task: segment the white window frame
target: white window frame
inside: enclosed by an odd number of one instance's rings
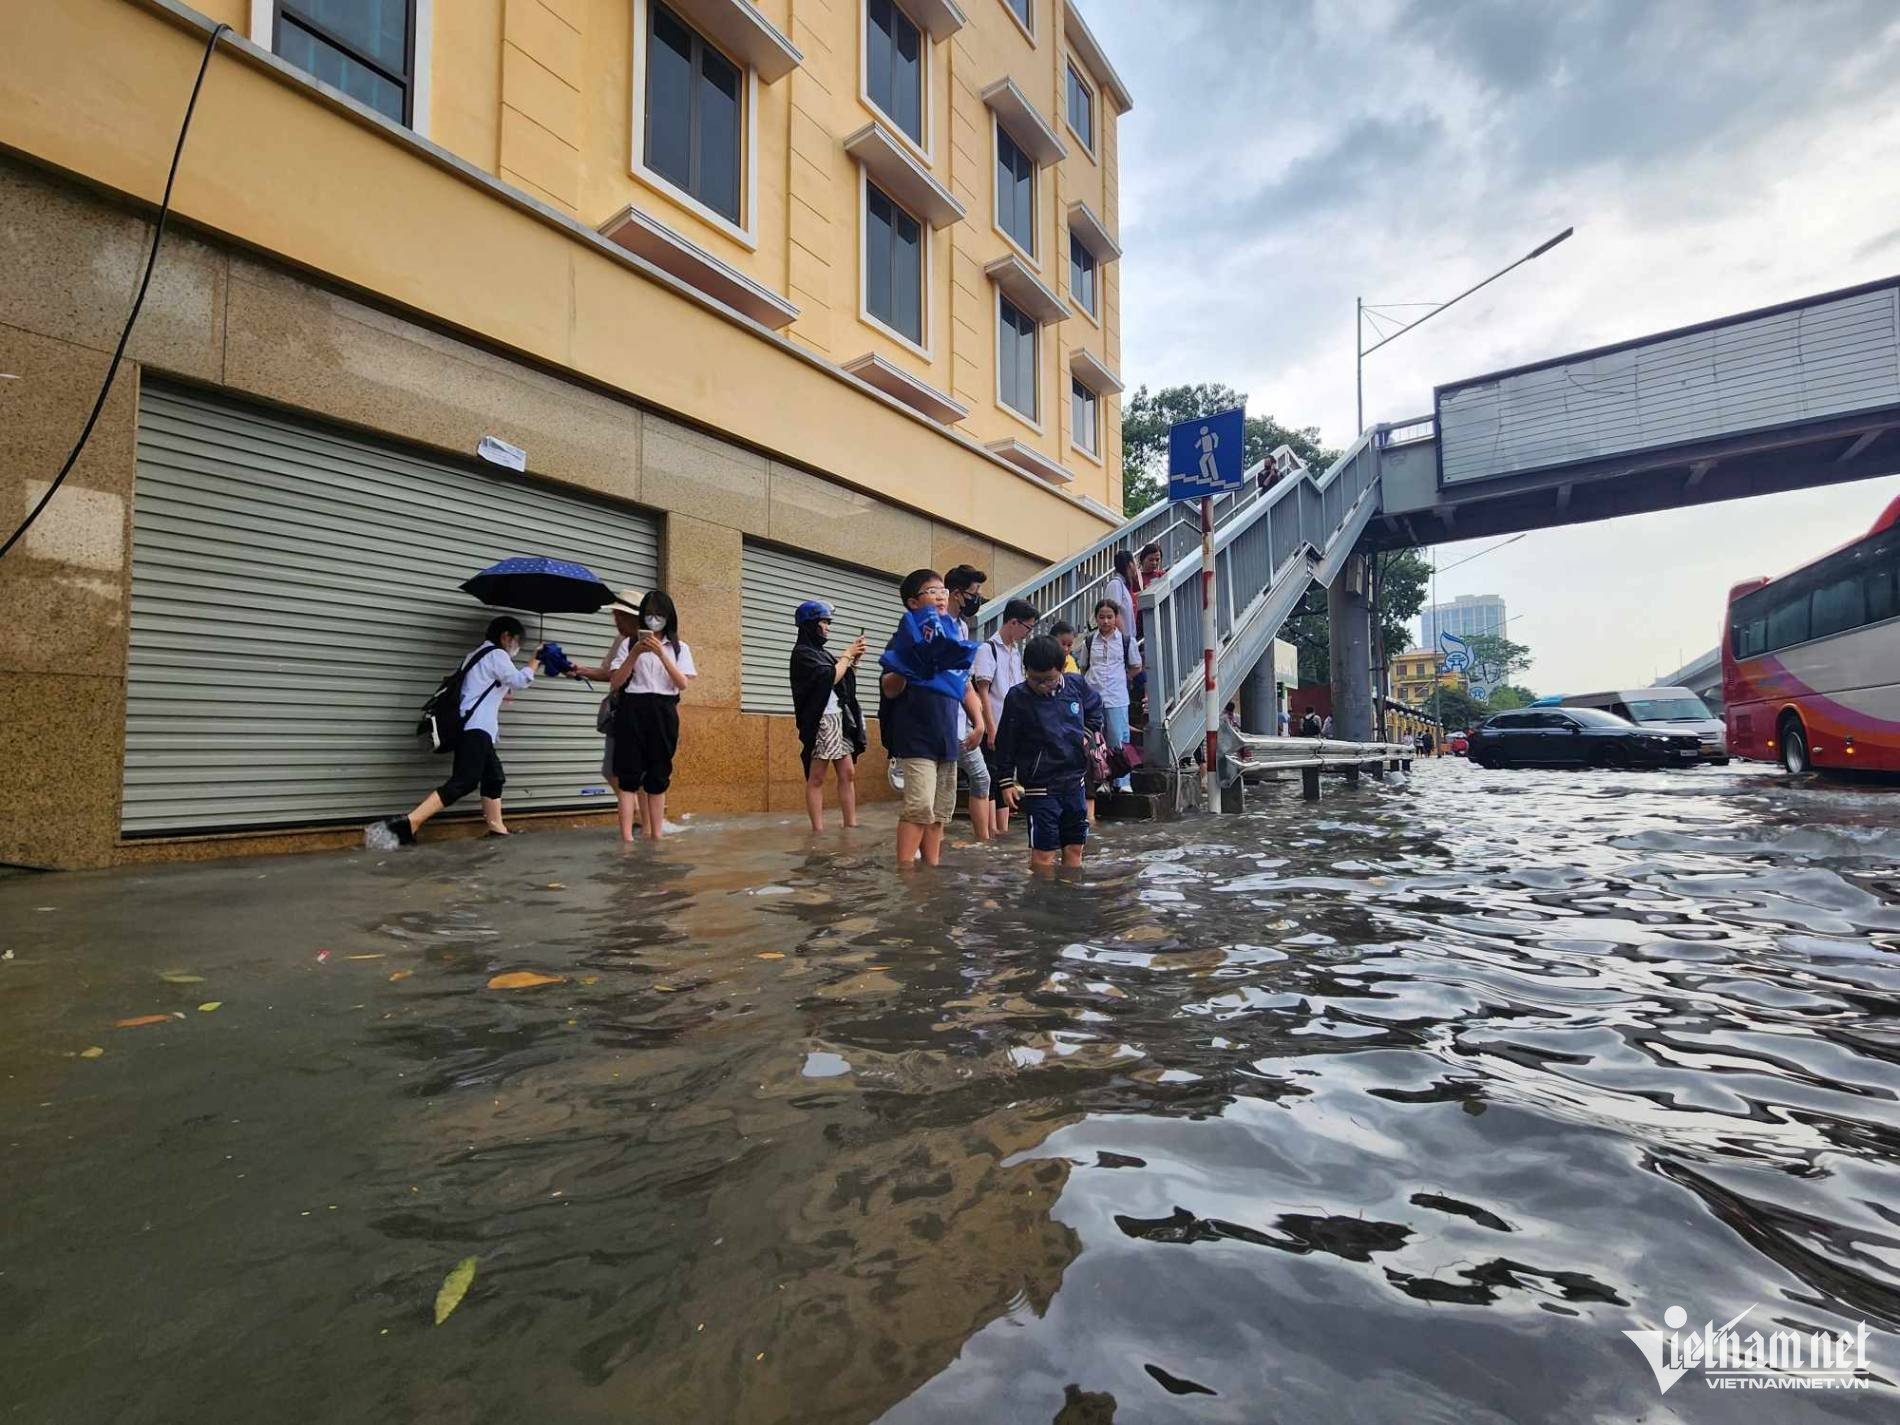
[[[1026,8],[1030,11],[1027,25],[1017,13],[1010,0],[999,0],[1014,25],[1022,33],[1033,47],[1036,43],[1036,0],[1027,0]]]
[[[919,224],[922,246],[921,319],[923,342],[919,343],[887,324],[870,312],[866,298],[868,279],[868,189],[874,185],[861,163],[858,167],[858,255],[857,306],[860,321],[885,337],[928,362],[934,364],[932,345],[934,331],[933,231],[929,223],[907,208],[885,189],[878,189],[894,206]]]
[[[1070,304],[1095,326],[1101,327],[1100,310],[1103,300],[1106,271],[1106,264],[1073,229],[1067,229],[1071,245],[1079,244],[1095,264],[1093,269],[1096,305],[1091,307],[1081,301],[1073,287],[1074,266],[1072,250],[1065,254],[1064,271],[1064,288]]]
[[[992,312],[994,327],[993,357],[995,366],[995,402],[998,408],[1039,435],[1045,434],[1045,426],[1040,416],[1041,401],[1042,337],[1045,324],[1030,318],[1034,328],[1032,366],[1033,365],[1036,414],[1024,413],[1003,399],[1001,379],[1002,371],[1001,351],[1003,323],[1001,317],[1001,304],[1009,298],[999,288],[993,295]],[[1011,304],[1022,316],[1030,316],[1012,301]]]
[[[1072,388],[1069,394],[1070,406],[1070,446],[1095,463],[1101,464],[1103,395],[1085,382],[1071,370],[1070,377]],[[1078,386],[1089,393],[1093,415],[1093,428],[1090,433],[1093,445],[1077,440],[1073,422],[1074,399],[1074,388]]]
[[[408,128],[419,137],[429,139],[432,90],[431,78],[434,0],[414,0],[413,72],[410,91],[411,123]],[[249,38],[262,49],[274,54],[276,0],[249,0]]]
[[[921,104],[923,143],[913,140],[893,116],[885,112],[870,95],[868,84],[868,0],[863,0],[858,6],[858,66],[859,98],[864,107],[882,123],[898,141],[915,154],[929,167],[935,164],[935,131],[933,93],[934,42],[928,29],[924,27],[900,0],[891,1],[918,30],[920,38]]]
[[[995,232],[1037,272],[1042,272],[1042,264],[1034,252],[1025,248],[1002,226],[1000,218],[1000,135],[1006,131],[1001,117],[992,113],[992,154],[990,168],[992,183],[992,225]],[[1031,240],[1039,238],[1039,229],[1042,167],[1025,146],[1011,135],[1011,141],[1031,162]]]
[[[633,0],[633,55],[631,85],[630,175],[750,251],[758,248],[758,146],[757,137],[758,101],[758,78],[756,70],[695,29],[703,43],[719,52],[744,75],[742,139],[744,173],[741,197],[741,222],[737,225],[644,163],[644,141],[646,126],[645,82],[651,21],[651,0]],[[691,28],[690,18],[680,13],[680,20]]]
[[[1073,54],[1065,56],[1065,69],[1062,100],[1062,108],[1065,127],[1075,138],[1082,151],[1093,160],[1097,157],[1096,142],[1084,137],[1074,126],[1070,119],[1068,97],[1068,77],[1072,74],[1088,97],[1091,131],[1098,136],[1103,116],[1098,89],[1088,81],[1086,71]]]

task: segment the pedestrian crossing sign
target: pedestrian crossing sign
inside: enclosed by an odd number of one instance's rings
[[[1244,481],[1244,407],[1175,423],[1170,429],[1168,465],[1170,500],[1192,499],[1240,488]]]

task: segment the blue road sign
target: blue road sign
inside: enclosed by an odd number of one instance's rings
[[[1169,430],[1169,500],[1191,499],[1239,488],[1244,482],[1244,407],[1176,423]]]

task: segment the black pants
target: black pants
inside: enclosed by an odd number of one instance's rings
[[[630,693],[623,690],[618,701],[614,731],[616,776],[623,791],[657,795],[668,791],[679,737],[678,696],[648,693]]]
[[[478,786],[484,799],[500,799],[505,781],[504,769],[489,733],[477,730],[463,730],[453,755],[453,764],[450,776],[436,792],[445,806],[453,804]]]

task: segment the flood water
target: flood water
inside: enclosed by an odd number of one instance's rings
[[[953,849],[942,872],[902,878],[888,868],[888,816],[814,842],[794,818],[712,821],[626,856],[598,831],[96,875],[0,878],[1,1419],[42,1422],[1205,1422],[1896,1419],[1900,1347],[1900,790],[1792,786],[1761,771],[1495,775],[1444,761],[1400,787],[1333,788],[1317,809],[1288,796],[1238,818],[1108,828],[1077,881],[1029,882],[1020,850]],[[1696,1371],[1665,1394],[1625,1330],[1659,1326],[1677,1304],[1691,1323],[1868,1334],[1869,1390],[1713,1390]],[[473,1256],[474,1283],[443,1325],[432,1316],[444,1275]],[[488,988],[493,976],[527,970],[561,978],[525,990]]]

